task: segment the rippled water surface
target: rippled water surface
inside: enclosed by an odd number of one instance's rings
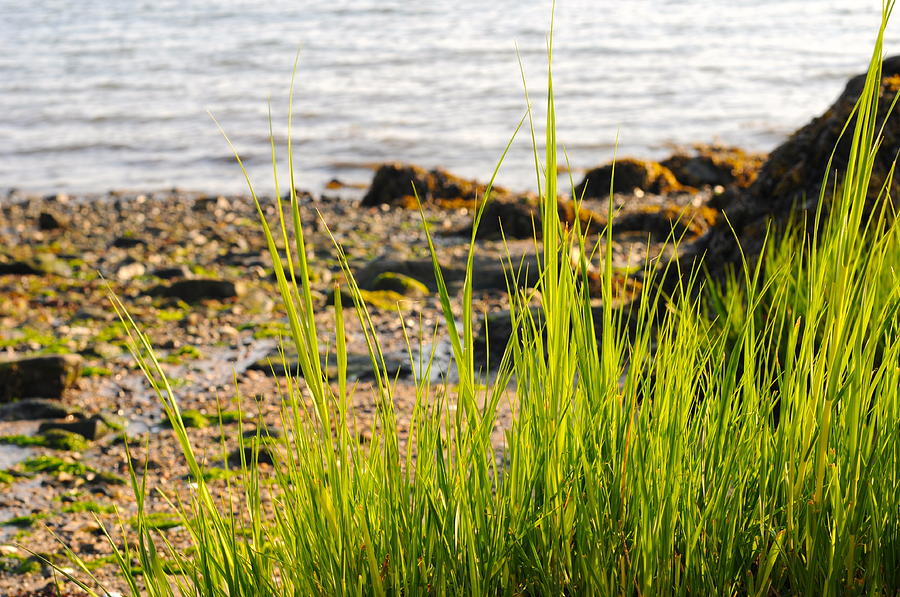
[[[542,108],[549,1],[269,0],[262,2],[239,0],[46,0],[39,2],[0,1],[0,186],[36,191],[101,191],[111,188],[153,189],[172,186],[225,192],[242,190],[244,183],[207,111],[214,113],[242,153],[263,190],[271,190],[266,99],[271,97],[278,143],[283,143],[287,92],[295,51],[301,49],[295,122],[298,186],[317,189],[333,176],[349,182],[368,182],[370,162],[408,160],[485,179],[526,108],[515,49],[518,45],[536,108]],[[864,69],[879,21],[880,0],[558,0],[554,63],[560,134],[574,168],[587,167],[609,159],[619,135],[619,154],[664,155],[671,145],[717,140],[766,151],[832,102],[849,76]],[[534,177],[529,135],[521,135],[500,175],[502,184],[527,189]],[[900,31],[893,24],[888,32],[887,53],[900,52]]]

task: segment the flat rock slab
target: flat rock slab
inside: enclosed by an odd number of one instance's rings
[[[82,360],[80,356],[72,354],[34,357],[0,362],[0,402],[7,402],[19,398],[39,398],[60,399],[68,388],[72,386],[80,375]]]

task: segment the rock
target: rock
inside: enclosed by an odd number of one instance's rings
[[[13,262],[0,263],[0,275],[40,275],[43,273],[31,264],[23,261],[11,261]]]
[[[71,387],[80,375],[82,360],[78,355],[69,354],[67,355],[56,355],[27,358],[4,362],[0,362],[0,402],[7,402],[16,398],[43,398],[60,399],[66,390]]]
[[[161,279],[168,280],[179,278],[187,278],[190,274],[189,270],[183,265],[178,266],[159,268],[152,271],[151,275]]]
[[[482,319],[480,330],[474,340],[474,346],[476,353],[476,367],[487,358],[491,367],[498,366],[505,350],[513,335],[515,326],[512,320],[512,316],[510,310],[505,310],[489,314]],[[636,307],[633,311],[630,303],[615,307],[612,319],[616,334],[634,337],[637,331]],[[591,315],[598,341],[603,330],[604,306],[591,306]],[[543,329],[544,319],[542,308],[533,305],[529,310],[538,329]]]
[[[45,422],[40,424],[38,429],[38,433],[43,433],[55,430],[59,430],[77,434],[88,440],[93,441],[100,438],[109,433],[110,429],[102,415],[94,415],[88,418],[68,417],[64,419]]]
[[[437,285],[431,259],[411,260],[399,260],[380,258],[376,258],[354,273],[354,278],[361,289],[374,290],[375,280],[384,273],[392,273],[402,275],[419,281],[424,284],[432,291],[437,291]],[[463,281],[465,277],[465,270],[462,264],[443,261],[440,263],[444,279],[447,284]]]
[[[66,418],[80,412],[75,408],[54,400],[33,398],[13,401],[0,406],[0,420],[5,421],[48,419]]]
[[[540,214],[540,199],[532,194],[514,197],[502,197],[491,200],[485,207],[476,237],[480,239],[520,238],[540,238],[542,234],[542,220]],[[577,217],[583,230],[589,233],[595,233],[601,230],[605,224],[606,217],[583,207],[577,210],[573,202],[558,198],[557,209],[560,220],[569,226],[573,226]],[[466,236],[471,236],[471,226],[459,232]]]
[[[664,166],[656,162],[639,160],[631,158],[624,158],[589,171],[583,180],[575,189],[575,196],[579,197],[605,199],[609,197],[610,189],[614,193],[633,193],[635,189],[657,194],[663,194],[681,191],[685,190],[672,172]]]
[[[218,209],[221,210],[226,211],[231,209],[231,205],[227,198],[220,196],[213,197],[209,196],[204,197],[200,197],[195,200],[192,209],[195,211],[214,211]]]
[[[739,148],[717,145],[695,145],[692,153],[679,152],[662,161],[661,165],[672,171],[679,183],[696,188],[719,185],[724,186],[735,185],[741,188],[747,188],[754,182],[766,156],[758,153],[749,153]]]
[[[70,277],[72,274],[72,269],[67,263],[51,253],[41,253],[34,256],[31,260],[25,261],[13,261],[4,263],[0,263],[0,275],[43,275],[47,274],[58,275],[62,277]]]
[[[281,377],[303,375],[300,369],[296,349],[286,345],[284,359],[278,350],[250,365],[247,369],[262,372],[269,376]],[[368,354],[347,354],[347,375],[349,380],[356,381],[372,380],[376,377]],[[407,353],[398,352],[383,354],[385,365],[391,377],[407,378],[412,375],[412,370]],[[327,361],[324,356],[320,357],[323,369],[327,372],[330,379],[334,379],[337,374],[337,364],[335,354],[330,352]]]
[[[244,463],[248,466],[252,466],[254,463],[261,464],[273,464],[278,458],[278,440],[271,437],[254,435],[253,437],[245,440],[243,447],[236,448],[228,455],[228,462],[231,466],[238,467]]]
[[[384,273],[399,274],[421,282],[432,292],[437,292],[437,284],[431,259],[417,260],[389,260],[380,258],[370,262],[353,275],[360,288],[366,290],[374,288],[375,280]],[[497,256],[476,256],[473,262],[473,290],[507,290],[507,272],[504,266],[505,260]],[[527,287],[536,285],[538,274],[537,257],[532,253],[511,256],[512,263],[521,273],[517,281],[519,287]],[[464,260],[440,262],[443,278],[447,286],[451,291],[463,283],[466,275]]]
[[[68,223],[67,219],[59,215],[44,211],[39,214],[38,221],[38,228],[43,231],[51,231],[63,229],[67,227]]]
[[[151,290],[151,294],[162,297],[179,299],[189,303],[213,299],[220,300],[233,298],[242,294],[244,289],[242,284],[226,280],[208,279],[192,279],[177,281],[168,286],[158,286]]]
[[[269,425],[266,425],[262,427],[256,427],[246,430],[242,433],[242,437],[246,439],[251,439],[258,436],[263,438],[267,437],[277,439],[283,438],[283,433],[280,428]]]
[[[367,306],[386,311],[395,311],[409,302],[411,298],[390,290],[368,290],[360,289],[360,297]],[[353,296],[349,290],[343,289],[340,291],[342,307],[345,309],[351,309],[355,306],[355,301]],[[335,305],[335,291],[333,290],[326,294],[325,305],[328,306]]]
[[[392,291],[407,297],[418,298],[422,298],[428,295],[429,291],[427,286],[418,280],[406,275],[393,272],[385,272],[378,275],[372,283],[372,289],[376,291]]]
[[[772,208],[787,208],[803,196],[812,201],[818,198],[830,156],[864,86],[866,75],[862,74],[851,79],[841,94],[828,110],[797,131],[784,143],[771,152],[769,158],[762,167],[756,180],[749,190],[749,200],[757,200]],[[873,199],[883,186],[895,162],[900,141],[900,120],[895,116],[887,117],[900,85],[900,56],[893,56],[883,61],[878,113],[874,121],[879,124],[886,122],[883,132],[884,140],[875,159],[872,178],[869,188],[869,198]],[[831,172],[837,171],[839,180],[846,169],[852,138],[852,122],[848,133],[842,137],[834,155]],[[898,197],[900,182],[895,176],[890,190],[893,197]],[[834,188],[833,175],[829,180],[829,187]]]
[[[482,198],[486,186],[476,181],[463,179],[442,169],[426,170],[416,165],[393,163],[382,165],[376,172],[369,188],[361,201],[360,205],[367,207],[382,205],[399,206],[409,208],[417,208],[415,193],[422,203],[429,203],[449,208],[458,207],[471,207]],[[504,195],[508,193],[505,189],[494,187],[493,195]]]
[[[111,246],[115,248],[128,249],[135,248],[139,246],[144,246],[148,243],[142,239],[128,236],[121,236],[116,238],[112,241]]]
[[[664,242],[671,237],[677,241],[687,241],[695,239],[709,230],[718,220],[719,212],[709,207],[680,206],[671,204],[661,206],[650,205],[634,211],[624,213],[615,220],[613,228],[616,232],[643,231],[648,232],[653,240]]]
[[[665,277],[657,280],[665,290],[674,288],[685,275],[690,275],[701,261],[710,274],[717,277],[730,266],[757,256],[766,239],[771,243],[790,218],[806,217],[807,224],[815,224],[821,188],[829,161],[833,157],[823,208],[827,211],[835,184],[835,171],[839,182],[846,171],[855,123],[851,122],[846,135],[841,136],[864,86],[866,75],[862,74],[851,79],[841,94],[828,110],[797,131],[771,153],[751,185],[740,192],[726,194],[728,200],[720,204],[728,217],[710,228],[680,259],[679,268],[669,268]],[[887,118],[900,84],[900,55],[884,59],[876,123],[884,123],[883,140],[875,157],[864,213],[869,211],[876,197],[892,172],[900,145],[900,117]],[[900,189],[900,180],[895,177],[888,189],[896,207]],[[812,233],[816,226],[808,225],[807,232]]]
[[[71,277],[73,272],[71,266],[59,257],[50,253],[41,253],[33,257],[37,268],[45,275],[56,275],[62,277]]]

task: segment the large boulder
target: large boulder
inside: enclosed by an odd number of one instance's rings
[[[841,136],[865,84],[866,74],[851,78],[844,90],[828,110],[791,135],[788,140],[771,152],[744,200],[758,203],[758,211],[773,211],[791,208],[797,202],[810,207],[816,203],[832,154],[831,174],[836,173],[839,181],[846,171],[852,140],[853,122],[845,135]],[[884,124],[884,141],[875,158],[869,198],[874,199],[886,181],[900,150],[900,120],[890,111],[900,86],[900,55],[884,59],[876,126]],[[897,197],[900,190],[900,181],[895,177],[892,186],[892,196]],[[834,188],[834,177],[830,176],[829,187]]]
[[[43,398],[60,399],[66,390],[72,386],[80,375],[82,360],[80,356],[72,354],[65,355],[51,355],[19,359],[0,363],[0,403],[19,398]]]

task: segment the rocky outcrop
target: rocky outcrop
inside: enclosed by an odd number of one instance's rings
[[[820,191],[830,162],[830,173],[822,207],[827,211],[832,199],[831,193],[846,173],[855,123],[850,118],[865,82],[866,75],[862,74],[851,79],[841,94],[828,110],[797,131],[772,152],[749,187],[724,194],[720,205],[728,218],[722,218],[694,243],[689,251],[681,257],[681,268],[671,268],[663,285],[677,284],[679,273],[692,272],[702,258],[705,269],[715,274],[745,258],[752,258],[759,253],[768,230],[778,231],[790,217],[814,215],[819,205]],[[891,109],[900,86],[900,55],[884,59],[878,109],[876,120],[878,126],[884,123],[882,143],[874,159],[872,177],[867,195],[867,211],[891,175],[900,147],[900,118]],[[889,188],[892,197],[900,196],[900,181],[895,177]]]

